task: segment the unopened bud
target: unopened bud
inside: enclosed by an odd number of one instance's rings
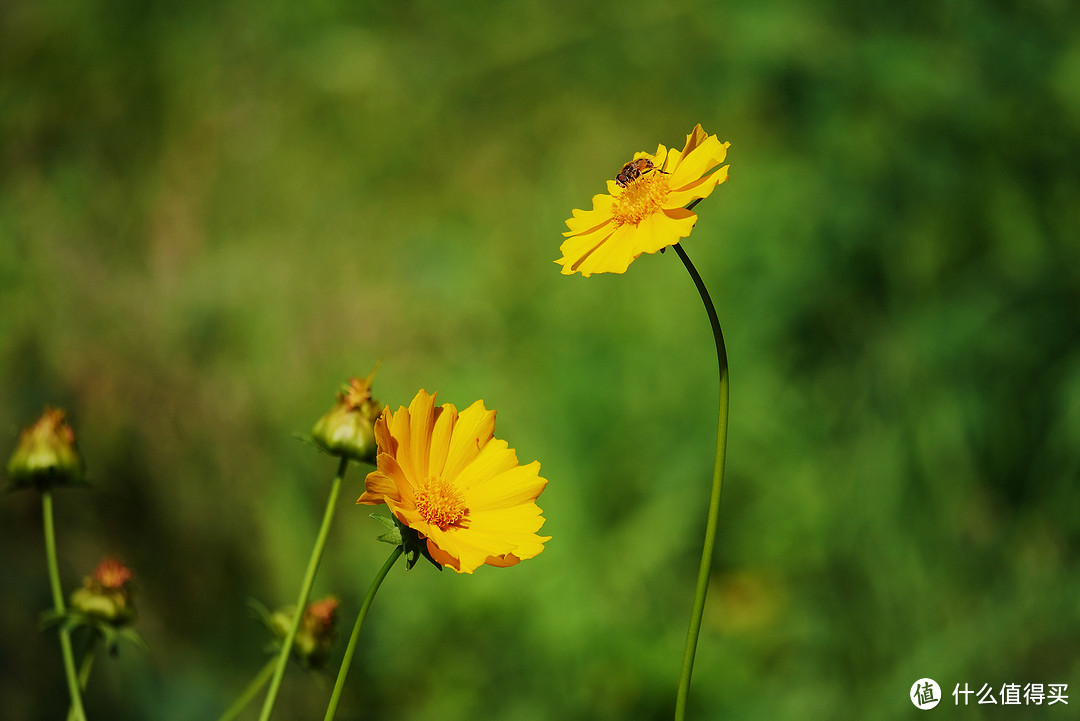
[[[131,586],[132,572],[115,558],[106,558],[96,568],[93,576],[85,578],[83,587],[76,590],[72,595],[70,601],[73,610],[93,620],[107,623],[113,626],[123,626],[133,622],[136,614]]]
[[[81,482],[83,475],[83,463],[75,445],[74,433],[67,421],[63,409],[46,408],[40,418],[22,432],[19,442],[8,463],[7,472],[15,488],[34,487],[44,490],[56,485],[72,485]]]
[[[366,379],[352,378],[337,395],[336,404],[314,426],[311,433],[314,442],[321,448],[331,454],[374,465],[377,451],[374,429],[375,423],[382,411],[382,406],[372,398],[370,388],[374,375],[374,371]]]
[[[305,666],[317,668],[327,661],[334,638],[339,600],[333,596],[308,604],[302,617],[295,637],[292,651],[294,656]],[[290,607],[276,611],[270,617],[269,625],[274,634],[280,639],[284,639],[292,622],[294,609]]]

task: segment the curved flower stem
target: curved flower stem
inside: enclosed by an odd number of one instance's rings
[[[269,680],[275,669],[277,661],[277,657],[271,657],[244,691],[230,707],[220,716],[219,721],[233,721],[251,701]]]
[[[334,718],[348,671],[358,643],[359,634],[369,608],[377,591],[394,564],[402,554],[403,550],[402,545],[397,545],[373,581],[364,600],[355,623],[343,658],[324,720],[330,721]]]
[[[348,466],[349,459],[342,457],[330,491],[322,523],[303,580],[290,627],[282,644],[268,693],[258,721],[269,721],[280,685],[310,593],[321,558],[333,516],[343,479]]]
[[[55,610],[58,616],[62,619],[66,611],[59,575],[53,517],[53,507],[51,490],[45,489],[42,494],[43,521],[48,571]],[[59,634],[66,679],[71,699],[71,711],[75,721],[86,721],[86,717],[77,676],[69,631],[61,620]]]
[[[685,266],[698,290],[707,313],[714,335],[719,373],[719,404],[716,452],[712,485],[703,550],[692,611],[685,646],[682,670],[677,694],[675,716],[676,721],[684,721],[691,677],[704,608],[717,532],[724,467],[725,463],[729,397],[728,362],[722,331],[716,311],[703,281],[680,244],[676,243],[673,247]]]

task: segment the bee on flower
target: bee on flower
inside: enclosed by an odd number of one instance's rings
[[[638,152],[607,185],[607,193],[593,196],[591,210],[573,210],[561,248],[562,257],[554,262],[562,266],[562,274],[624,273],[631,262],[643,253],[655,253],[690,235],[698,216],[686,206],[710,195],[714,188],[728,179],[728,165],[713,170],[725,160],[729,143],[719,141],[715,135],[708,135],[698,123],[687,137],[682,151],[659,145],[655,154]]]

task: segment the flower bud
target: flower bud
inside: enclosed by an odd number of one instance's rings
[[[76,590],[70,599],[72,610],[94,621],[103,622],[116,627],[127,625],[133,622],[136,614],[131,586],[132,572],[118,560],[114,558],[106,558],[96,568],[93,576],[85,578],[83,587]]]
[[[382,406],[371,397],[370,387],[374,371],[366,379],[352,378],[337,395],[337,402],[313,427],[311,434],[316,445],[331,454],[374,465],[377,451],[374,429],[374,425],[382,411]]]
[[[68,424],[63,410],[47,407],[39,419],[21,433],[19,443],[8,462],[7,471],[16,488],[33,487],[45,490],[55,485],[70,485],[80,483],[83,476],[83,463],[75,445],[74,432]]]
[[[332,596],[308,605],[302,617],[295,637],[292,651],[294,656],[305,666],[317,668],[327,661],[334,638],[339,600]],[[269,625],[274,634],[281,640],[285,638],[293,618],[294,608],[290,607],[275,612],[270,616]]]

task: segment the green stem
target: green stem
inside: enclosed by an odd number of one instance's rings
[[[315,576],[320,562],[343,479],[349,463],[348,458],[342,457],[331,490],[320,529],[303,580],[290,627],[283,642],[276,664],[268,693],[258,721],[267,721],[270,717],[301,619],[303,615]]]
[[[89,676],[95,659],[97,647],[100,635],[96,630],[92,630],[92,634],[90,640],[81,660],[79,665],[78,678],[81,691],[85,690],[87,686]],[[74,707],[69,709],[67,721],[74,721],[75,717]]]
[[[704,544],[691,616],[686,641],[676,702],[675,721],[684,721],[691,677],[702,620],[717,532],[726,450],[729,396],[728,363],[722,331],[716,311],[703,281],[680,244],[674,244],[674,249],[684,264],[698,290],[707,313],[714,335],[719,373],[719,403],[716,453]]]
[[[59,575],[53,517],[53,507],[51,490],[45,489],[42,493],[42,502],[46,551],[48,570],[55,611],[61,619],[59,633],[65,673],[71,699],[71,707],[75,721],[87,721],[83,705],[77,676],[69,631],[64,624],[63,618],[66,611]]]
[[[238,699],[224,712],[218,721],[233,721],[247,706],[270,679],[276,666],[277,658],[273,657],[269,659]]]
[[[98,639],[99,635],[95,632],[86,651],[80,663],[79,674],[79,678],[80,688],[85,690],[92,667],[95,659]]]
[[[382,583],[394,564],[402,554],[402,546],[398,545],[393,551],[373,581],[365,598],[355,623],[343,658],[324,720],[330,721],[334,718],[347,674],[357,647],[360,630],[375,595]]]

